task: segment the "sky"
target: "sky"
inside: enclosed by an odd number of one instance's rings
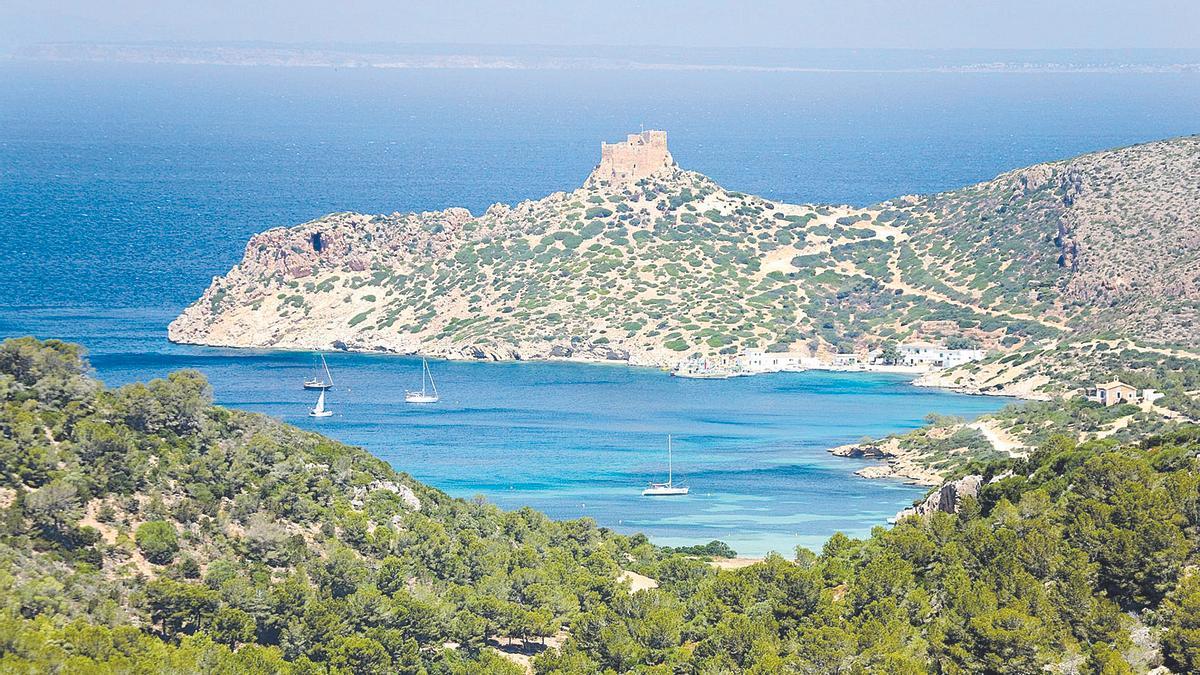
[[[10,49],[45,42],[202,42],[257,41],[289,43],[345,43],[368,42],[477,44],[661,46],[736,48],[775,47],[1070,49],[1155,48],[1200,48],[1200,0],[761,0],[656,0],[357,0],[23,0],[0,0],[0,48]]]

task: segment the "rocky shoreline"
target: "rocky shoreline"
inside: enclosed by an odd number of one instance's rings
[[[1041,401],[1050,400],[1054,397],[1040,389],[1050,383],[1050,378],[1044,375],[1023,377],[1024,369],[1017,367],[1011,367],[997,362],[976,366],[973,373],[962,369],[937,370],[928,372],[913,380],[913,386],[938,388],[973,395],[998,396]]]
[[[677,354],[658,351],[633,351],[619,345],[567,344],[534,347],[517,345],[495,346],[467,345],[419,345],[412,341],[367,343],[360,340],[346,341],[288,340],[271,344],[257,344],[236,340],[199,339],[186,336],[173,321],[168,330],[168,340],[177,344],[240,349],[266,349],[291,351],[338,352],[422,357],[454,361],[529,362],[559,362],[619,365],[671,370],[682,361]],[[1010,397],[1028,400],[1048,400],[1050,396],[1032,391],[1032,387],[983,388],[950,381],[945,375],[946,371],[931,371],[884,366],[861,365],[855,366],[831,366],[807,369],[835,372],[891,373],[916,376],[910,383],[914,386],[940,389],[961,394]],[[742,376],[768,375],[783,371],[741,372]]]
[[[480,361],[503,362],[519,361],[542,362],[567,362],[624,365],[662,369],[669,369],[678,363],[678,359],[652,352],[632,352],[619,346],[554,344],[536,347],[513,345],[500,346],[488,345],[420,345],[414,339],[369,343],[356,338],[349,341],[289,339],[267,344],[260,344],[237,340],[198,339],[184,335],[173,321],[168,331],[168,340],[177,344],[240,349],[262,349],[288,351],[332,352],[424,357],[454,361]]]
[[[939,473],[917,463],[921,453],[904,449],[897,438],[888,438],[880,444],[848,444],[831,448],[827,452],[840,457],[880,460],[880,463],[858,469],[855,474],[868,479],[886,478],[903,480],[910,484],[928,487],[935,487],[943,484],[943,478]]]

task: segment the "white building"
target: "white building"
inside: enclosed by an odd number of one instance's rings
[[[769,372],[798,371],[820,366],[819,360],[804,354],[792,352],[769,353],[762,350],[752,349],[747,350],[738,357],[737,363],[745,371],[761,373]]]
[[[926,366],[934,368],[948,368],[983,359],[986,355],[986,351],[981,349],[949,349],[942,346],[930,343],[917,342],[898,345],[898,349],[901,359],[901,365],[910,366]]]
[[[860,365],[860,359],[856,354],[850,353],[839,353],[832,356],[831,362],[834,367],[854,367]]]
[[[1127,403],[1152,405],[1156,401],[1164,397],[1162,393],[1150,388],[1139,390],[1135,387],[1115,380],[1107,383],[1097,384],[1085,391],[1085,396],[1091,400],[1109,406]]]

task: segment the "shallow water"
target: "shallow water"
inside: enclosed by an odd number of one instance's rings
[[[419,358],[337,353],[326,356],[337,386],[326,397],[334,416],[317,420],[306,416],[317,395],[301,388],[302,380],[317,373],[318,361],[308,353],[201,348],[164,344],[159,330],[170,314],[128,310],[95,312],[51,310],[28,312],[18,320],[0,315],[0,334],[67,335],[90,346],[97,375],[113,386],[160,376],[181,368],[196,368],[210,378],[218,404],[265,413],[366,449],[419,479],[460,497],[482,495],[505,509],[529,505],[554,517],[590,517],[621,532],[644,532],[658,543],[676,545],[723,539],[744,555],[791,551],[797,544],[817,547],[836,530],[862,536],[923,494],[923,489],[888,480],[865,480],[851,473],[867,462],[831,456],[828,447],[916,427],[929,412],[971,417],[1004,405],[1001,399],[958,395],[909,385],[904,377],[880,374],[811,372],[719,380],[683,380],[652,369],[569,363],[430,362],[442,401],[426,407],[403,403],[404,390],[420,386]],[[687,497],[647,498],[639,494],[648,481],[666,479],[666,434],[673,434],[675,477],[692,488]]]

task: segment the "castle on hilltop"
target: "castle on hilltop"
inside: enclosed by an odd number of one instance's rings
[[[601,143],[601,162],[592,173],[591,179],[618,183],[633,182],[645,177],[661,168],[672,165],[673,160],[667,148],[666,132],[659,130],[647,130],[637,134],[628,134],[626,141],[615,143]]]

